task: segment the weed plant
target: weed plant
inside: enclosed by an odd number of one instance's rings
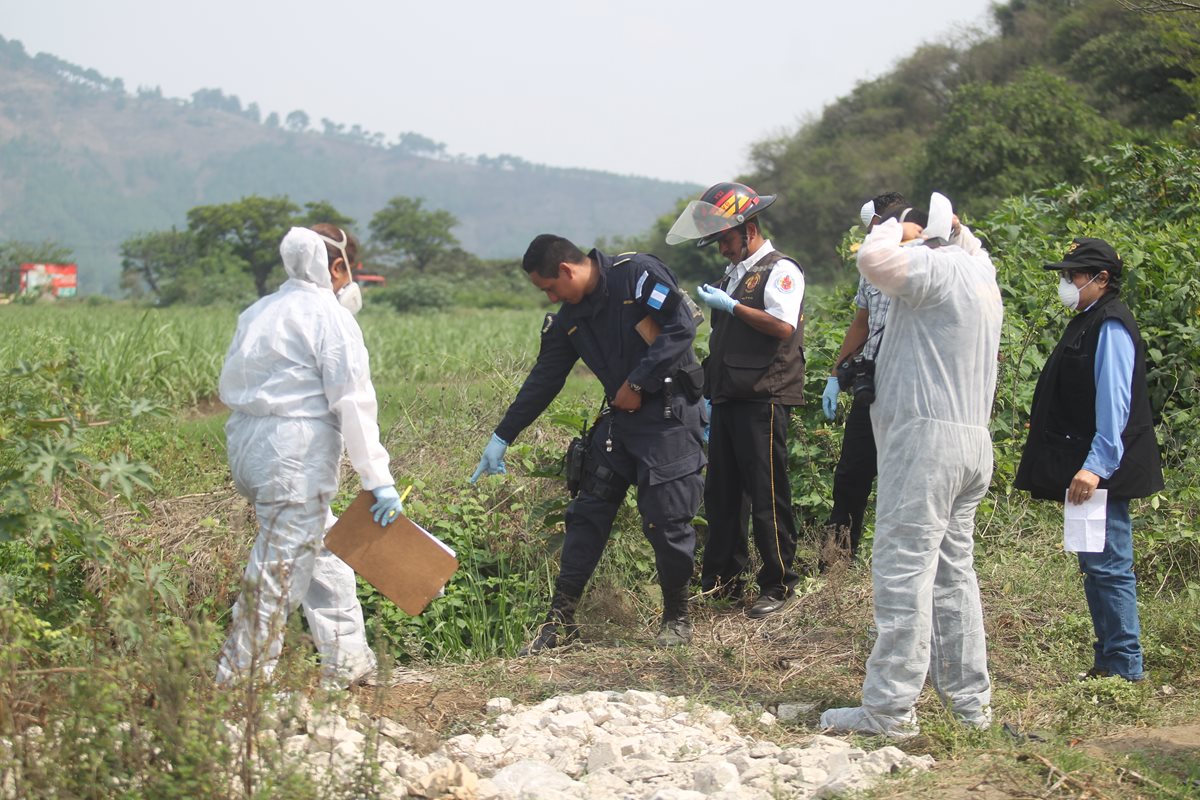
[[[1074,786],[1077,797],[1094,781],[1116,798],[1132,770],[1152,770],[1164,797],[1185,796],[1195,771],[1165,759],[1099,760],[1073,749],[1070,742],[1122,730],[1194,720],[1200,712],[1200,540],[1196,363],[1200,363],[1200,280],[1193,243],[1200,239],[1200,176],[1194,151],[1130,146],[1092,163],[1093,182],[1007,202],[989,219],[970,221],[994,254],[1006,308],[993,430],[997,473],[977,516],[977,566],[983,594],[997,717],[1018,733],[963,734],[927,695],[919,707],[926,734],[912,746],[950,763],[940,775],[994,775],[1017,786]],[[311,782],[267,751],[249,767],[244,742],[226,732],[251,730],[267,699],[214,690],[211,673],[255,525],[227,479],[219,407],[210,404],[236,312],[228,308],[145,310],[122,304],[61,303],[0,307],[0,738],[0,791],[16,797],[128,797],[329,796],[369,790]],[[856,699],[872,642],[868,522],[861,561],[806,580],[796,607],[778,618],[751,622],[735,610],[695,603],[696,644],[685,652],[664,653],[642,646],[657,615],[652,556],[631,501],[623,511],[581,614],[581,622],[615,622],[616,636],[590,637],[543,670],[538,659],[498,668],[494,657],[513,654],[545,611],[556,570],[566,492],[554,474],[564,446],[596,408],[599,391],[581,368],[551,410],[509,450],[509,475],[466,484],[482,446],[535,358],[543,309],[452,308],[429,314],[399,314],[369,296],[362,319],[397,481],[417,486],[407,511],[457,551],[463,567],[423,616],[409,619],[361,584],[371,640],[386,658],[438,666],[463,695],[530,697],[589,688],[654,688],[753,713],[763,702],[843,703]],[[1076,564],[1061,548],[1061,510],[1011,490],[1036,376],[1066,322],[1043,264],[1056,261],[1075,234],[1107,237],[1125,257],[1128,273],[1123,289],[1149,347],[1149,382],[1167,479],[1167,490],[1132,506],[1147,682],[1074,681],[1090,663],[1091,630]],[[791,453],[793,499],[803,531],[802,566],[814,565],[842,432],[813,402],[793,413]],[[810,287],[807,303],[808,397],[818,398],[851,313],[852,271],[837,288]],[[294,617],[275,687],[306,688],[314,662]],[[800,736],[816,726],[816,713],[772,736]]]

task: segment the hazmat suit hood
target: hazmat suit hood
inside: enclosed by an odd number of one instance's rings
[[[332,289],[332,282],[329,272],[327,249],[319,234],[307,228],[293,227],[287,232],[280,245],[280,253],[287,274],[291,278],[316,285],[321,288]]]
[[[951,202],[947,197],[938,192],[933,192],[930,199],[928,218],[928,222],[924,229],[924,238],[929,239],[938,239],[949,241],[952,233],[953,209]]]

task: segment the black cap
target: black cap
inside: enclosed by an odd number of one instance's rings
[[[1061,262],[1043,265],[1046,270],[1062,270],[1067,269],[1093,273],[1108,271],[1113,278],[1120,278],[1124,266],[1116,251],[1106,241],[1096,238],[1080,237],[1073,240]]]

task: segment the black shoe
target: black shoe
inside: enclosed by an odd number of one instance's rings
[[[780,611],[789,605],[795,595],[789,590],[781,590],[761,594],[747,612],[747,616],[753,619],[761,618]]]
[[[1094,667],[1085,672],[1081,673],[1077,676],[1078,680],[1083,681],[1102,679],[1117,676],[1129,682],[1139,682],[1145,679],[1143,675],[1136,678],[1132,678],[1095,667]]]
[[[536,637],[518,652],[518,656],[523,657],[536,654],[546,650],[566,645],[578,639],[579,635],[578,626],[572,623],[567,623],[551,620],[541,624]]]
[[[666,647],[690,644],[693,633],[691,623],[686,618],[663,621],[654,644],[659,647]]]

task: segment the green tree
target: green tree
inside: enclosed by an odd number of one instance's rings
[[[321,223],[329,223],[345,230],[354,227],[355,221],[339,211],[329,202],[324,200],[306,202],[303,213],[295,220],[294,224],[303,227],[309,227]]]
[[[222,245],[227,245],[231,253],[243,261],[248,272],[252,275],[258,296],[265,296],[270,290],[270,276],[279,263],[278,246],[287,230],[295,223],[299,208],[285,196],[266,198],[252,195],[231,203],[193,207],[187,212],[188,229],[195,237],[202,252],[212,253]]]
[[[1122,132],[1119,126],[1108,121],[1085,103],[1075,86],[1039,67],[1032,67],[1008,85],[969,84],[956,91],[950,108],[924,146],[915,197],[924,197],[933,189],[945,192],[959,205],[971,205],[974,210],[994,207],[999,200],[1058,183],[1080,181],[1086,173],[1084,158],[1116,140]]]
[[[441,255],[460,244],[451,230],[459,224],[457,218],[447,210],[423,210],[422,199],[398,196],[388,201],[387,205],[375,214],[370,223],[369,228],[375,244],[385,257],[399,264],[406,263],[418,271],[423,271]]]
[[[135,296],[147,291],[157,298],[162,298],[163,288],[169,285],[181,270],[197,258],[199,251],[195,237],[189,231],[180,231],[172,226],[171,230],[138,235],[125,240],[120,247],[122,270],[122,287]]]

